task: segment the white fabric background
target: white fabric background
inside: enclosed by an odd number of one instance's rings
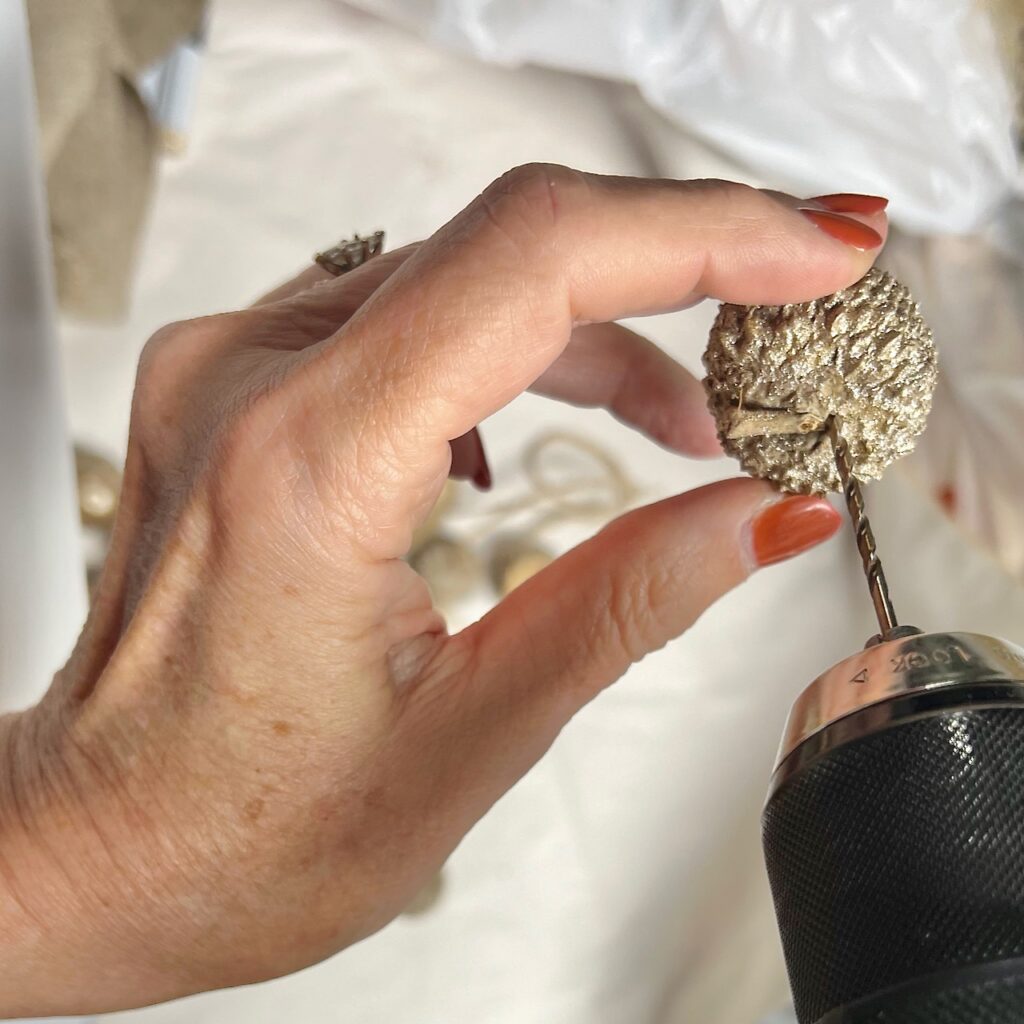
[[[438,908],[419,919],[403,919],[343,955],[288,979],[118,1015],[133,1024],[277,1024],[280,1020],[365,1024],[744,1024],[783,1004],[787,990],[759,850],[758,813],[789,700],[819,671],[858,648],[873,630],[852,541],[845,536],[811,555],[761,574],[710,611],[687,636],[646,660],[575,719],[546,758],[473,830],[446,867],[447,890]],[[502,170],[530,159],[553,160],[607,173],[740,174],[656,122],[637,119],[632,95],[615,87],[543,71],[497,69],[436,51],[413,37],[328,0],[217,0],[188,156],[167,164],[144,247],[136,307],[126,326],[113,330],[66,326],[64,336],[75,437],[117,452],[125,440],[134,357],[150,332],[165,321],[237,306],[305,264],[313,251],[352,231],[386,227],[392,246],[429,234]],[[987,556],[969,545],[926,496],[896,471],[869,495],[900,610],[927,628],[974,628],[1024,641],[1024,594]],[[649,500],[735,473],[728,461],[688,462],[634,436],[603,413],[570,409],[527,396],[483,424],[498,488],[514,484],[518,451],[538,430],[557,425],[587,433],[626,462]],[[713,308],[645,321],[642,328],[695,370]],[[463,608],[462,619],[481,612],[480,604]]]
[[[455,0],[350,0],[355,5],[417,28],[424,36],[491,62],[510,65],[529,63],[634,83],[647,100],[683,130],[709,141],[736,160],[770,173],[777,188],[813,196],[841,190],[887,195],[892,201],[890,216],[912,231],[934,233],[977,231],[1015,188],[1019,162],[1012,135],[1014,102],[986,5],[969,0],[686,0]]]

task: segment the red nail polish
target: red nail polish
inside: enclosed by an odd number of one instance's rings
[[[845,244],[862,251],[878,248],[882,243],[882,237],[871,228],[853,219],[838,214],[801,208],[800,212],[828,235]]]
[[[475,440],[475,445],[477,457],[477,465],[473,477],[473,482],[479,490],[489,490],[492,485],[492,477],[478,428],[472,431],[472,436]]]
[[[491,487],[492,477],[478,429],[475,428],[450,441],[452,457],[450,475],[454,479],[471,480],[479,489],[486,490]]]
[[[885,197],[853,193],[838,193],[814,197],[810,200],[823,206],[831,212],[840,213],[874,214],[885,210],[890,201]]]
[[[823,498],[812,496],[792,496],[775,503],[762,510],[751,522],[751,542],[755,562],[760,567],[777,563],[803,552],[827,539],[835,533],[842,521],[840,514]]]

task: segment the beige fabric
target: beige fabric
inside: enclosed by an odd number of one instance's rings
[[[1002,50],[1004,61],[1017,90],[1017,124],[1021,145],[1024,146],[1024,0],[988,0],[988,6],[993,16],[996,28],[996,36]]]
[[[28,0],[43,160],[49,198],[59,300],[64,310],[88,318],[110,318],[122,313],[127,303],[136,242],[151,186],[156,133],[133,83],[134,74],[165,52],[175,40],[196,28],[205,0]]]

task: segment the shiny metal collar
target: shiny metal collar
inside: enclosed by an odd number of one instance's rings
[[[914,635],[876,644],[838,663],[811,683],[796,700],[789,716],[776,764],[776,769],[803,742],[833,722],[865,707],[908,694],[944,687],[987,681],[1020,682],[1024,688],[1024,650],[1006,641],[984,635],[968,633],[937,633]]]

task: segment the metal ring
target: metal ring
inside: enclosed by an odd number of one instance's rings
[[[316,253],[314,261],[334,276],[340,276],[356,268],[383,251],[385,232],[377,231],[365,238],[357,234],[351,239],[344,239],[325,251]]]
[[[809,685],[793,704],[776,763],[776,769],[804,742],[831,724],[864,708],[910,694],[982,681],[1021,683],[1024,679],[1024,650],[1004,640],[973,633],[937,633],[912,635],[873,645],[835,665]]]

